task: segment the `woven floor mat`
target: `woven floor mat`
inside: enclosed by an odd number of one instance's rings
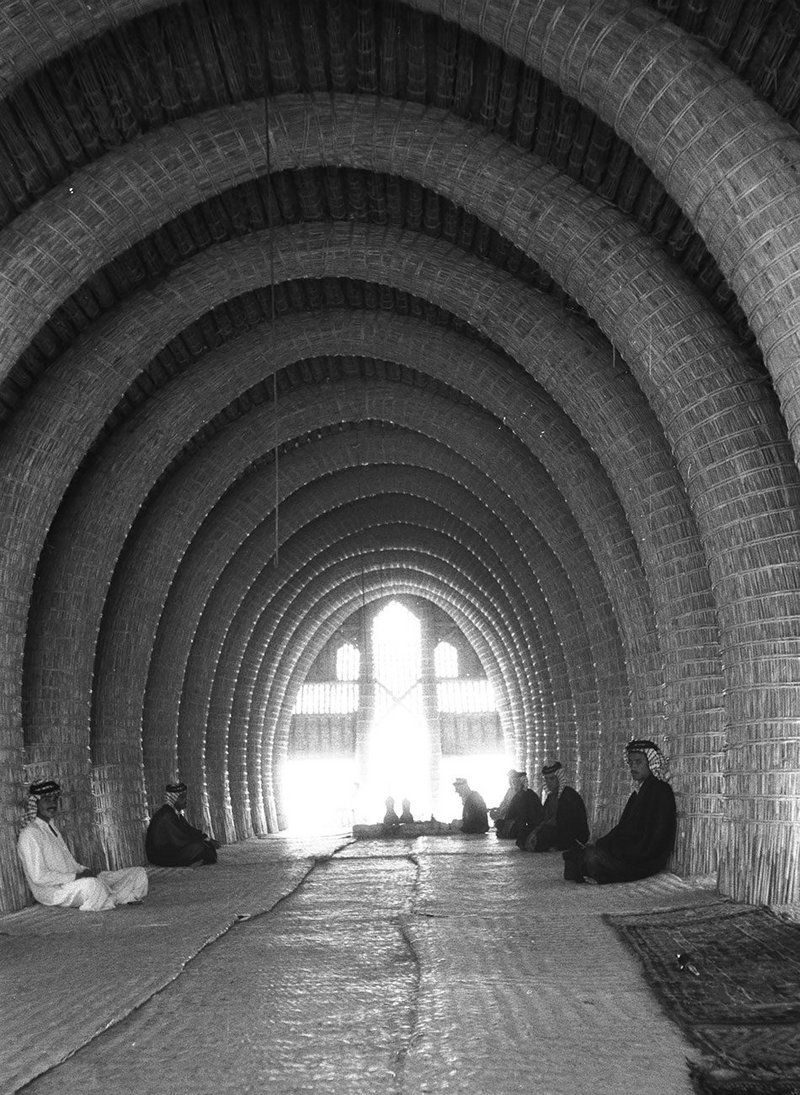
[[[696,907],[607,918],[641,961],[646,979],[667,1011],[704,1055],[693,1070],[698,1091],[742,1095],[798,1095],[800,1091],[800,927],[766,910],[722,901],[701,909]]]
[[[343,841],[325,837],[310,841],[270,838],[224,847],[215,866],[178,869],[148,868],[150,891],[143,904],[100,913],[35,906],[0,917],[0,1009],[5,1038],[0,1041],[0,1091],[8,1093],[63,1060],[178,976],[187,962],[240,918],[269,908],[301,883],[319,856],[329,856]],[[46,986],[47,1007],[42,1008],[40,991],[32,991],[30,986]]]
[[[669,874],[632,886],[577,886],[563,882],[560,857],[516,854],[503,861],[482,857],[422,856],[414,915],[402,921],[421,968],[418,1026],[424,1035],[413,1043],[405,1066],[408,1092],[545,1092],[549,1095],[590,1092],[594,1095],[686,1095],[693,1090],[685,1060],[692,1049],[679,1030],[665,1018],[642,979],[636,962],[603,921],[601,912],[616,908],[640,909],[696,901],[701,905],[716,898],[704,890],[696,890]],[[425,1029],[437,1030],[435,1040],[424,1036]]]
[[[105,914],[35,909],[0,920],[0,946],[9,954],[17,994],[4,1002],[3,1091],[23,1088],[27,1095],[56,1093],[143,1095],[184,1090],[200,1095],[271,1091],[281,1095],[409,1095],[466,1091],[492,1095],[528,1095],[532,1087],[550,1095],[688,1095],[692,1091],[686,1061],[693,1048],[652,995],[634,958],[602,916],[720,903],[715,893],[667,874],[628,886],[576,886],[563,882],[560,856],[530,856],[497,841],[453,837],[341,845],[284,841],[278,838],[223,849],[218,867],[154,873],[146,904]],[[47,1008],[27,987],[47,985]]]
[[[399,914],[408,907],[417,868],[407,858],[379,859],[370,865],[346,860],[320,863],[304,884],[269,913],[238,924],[189,964],[179,979],[85,1049],[26,1088],[28,1094],[132,1092],[143,1095],[188,1091],[195,1095],[254,1092],[375,1095],[396,1091],[406,1045],[411,1037],[418,975],[415,961],[398,925]]]

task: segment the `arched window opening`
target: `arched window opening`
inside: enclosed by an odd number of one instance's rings
[[[490,682],[484,678],[460,678],[459,655],[456,646],[443,639],[436,646],[434,652],[434,672],[437,679],[436,693],[438,711],[458,714],[492,712],[496,711],[496,700]]]
[[[437,678],[456,678],[459,674],[459,666],[458,651],[454,645],[446,641],[440,641],[434,651],[434,671]]]
[[[344,643],[336,650],[336,676],[338,681],[357,681],[360,673],[360,652],[353,643]]]
[[[340,715],[353,713],[357,710],[359,701],[360,652],[354,644],[346,642],[337,647],[335,654],[335,671],[336,679],[332,681],[314,681],[305,683],[300,690],[294,709],[294,714],[309,715]]]

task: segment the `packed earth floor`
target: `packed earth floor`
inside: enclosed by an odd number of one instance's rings
[[[136,1095],[246,1093],[373,1095],[452,1092],[565,1095],[682,1095],[693,1091],[687,1062],[698,1054],[660,1007],[637,962],[602,915],[705,905],[720,898],[705,880],[684,881],[669,873],[635,884],[602,887],[564,883],[559,855],[528,855],[490,836],[354,841],[348,836],[295,839],[276,836],[222,848],[216,866],[176,870],[150,869],[150,893],[143,904],[95,914],[33,907],[0,918],[3,1039],[0,1049],[0,1086],[3,1092]]]

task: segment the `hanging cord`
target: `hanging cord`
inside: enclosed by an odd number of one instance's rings
[[[270,316],[270,336],[268,346],[272,351],[273,365],[274,361],[275,326],[276,316],[275,293],[274,228],[272,192],[272,166],[271,147],[272,141],[270,119],[270,93],[268,77],[269,66],[268,59],[266,5],[262,5],[261,12],[264,101],[264,125],[266,152],[266,167],[268,191],[267,210],[268,244],[268,257]],[[277,368],[273,367],[272,379],[273,417],[274,493],[274,561],[277,568],[279,560],[279,469]]]
[[[365,596],[365,576],[364,557],[362,552],[359,557],[360,573],[361,601],[361,623],[360,628],[362,632],[362,644],[365,653],[367,640],[366,629]],[[361,439],[359,426],[357,424],[356,429],[356,463],[359,470],[363,467],[361,455]]]

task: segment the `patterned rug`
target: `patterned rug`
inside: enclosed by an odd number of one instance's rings
[[[786,922],[766,909],[744,906],[721,899],[719,903],[643,914],[607,915],[606,919],[642,961],[646,977],[668,1014],[702,1052],[700,1060],[689,1065],[697,1092],[712,1095],[800,1095],[800,924]]]

